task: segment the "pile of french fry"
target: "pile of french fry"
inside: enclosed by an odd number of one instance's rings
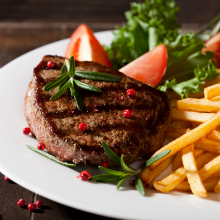
[[[168,135],[175,139],[154,153],[154,156],[163,151],[170,150],[170,153],[143,170],[141,174],[142,181],[147,184],[152,183],[155,179],[163,171],[171,164],[172,164],[173,173],[161,180],[153,183],[155,189],[165,193],[174,190],[185,192],[191,192],[196,195],[203,198],[209,197],[207,192],[212,191],[216,193],[220,193],[220,83],[204,88],[204,98],[189,98],[181,100],[176,100],[171,109],[172,125]]]

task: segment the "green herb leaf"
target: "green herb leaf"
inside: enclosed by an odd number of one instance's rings
[[[61,75],[56,79],[48,84],[44,87],[44,91],[49,91],[54,89],[60,85],[60,84],[65,83],[68,78],[69,73],[67,71],[66,73]]]
[[[159,43],[158,41],[158,37],[157,28],[153,27],[149,27],[149,50],[151,50],[155,48],[158,44]]]
[[[203,92],[203,89],[198,85],[204,84],[206,79],[208,80],[212,80],[217,76],[219,75],[218,71],[214,64],[210,61],[207,65],[202,67],[198,66],[197,67],[194,71],[194,78],[193,78],[189,80],[178,83],[177,84],[176,79],[174,79],[170,81],[167,80],[163,86],[159,86],[158,88],[160,91],[167,92],[168,89],[172,89],[173,90],[178,94],[179,94],[182,99],[188,97],[188,93],[191,92],[189,93]]]
[[[64,64],[66,65],[68,72],[70,69],[70,63],[69,59],[65,59],[65,63]]]
[[[88,79],[93,80],[99,81],[114,82],[119,82],[123,79],[122,78],[114,75],[105,73],[97,72],[81,71],[76,71],[75,74],[79,77]]]
[[[121,158],[121,166],[124,170],[128,172],[135,173],[138,171],[129,166],[124,162],[124,155],[122,155]]]
[[[165,151],[164,151],[158,154],[146,161],[147,162],[143,165],[146,167],[150,166],[151,164],[162,158],[171,152],[169,151],[171,150],[167,150]]]
[[[68,70],[66,64],[64,63],[61,69],[60,76],[66,73],[67,71],[68,73]],[[68,80],[69,74],[66,76],[66,78],[63,83],[60,83],[60,85],[58,87],[59,90],[63,87],[66,81]]]
[[[96,92],[102,92],[102,90],[94,86],[89,85],[85,83],[83,83],[79,81],[74,79],[75,84],[80,87],[84,89]]]
[[[51,101],[56,99],[62,95],[69,87],[71,83],[70,81],[67,81],[63,87],[62,88],[61,87],[59,91],[58,89],[58,91],[54,96],[50,98]]]
[[[123,177],[118,176],[110,174],[102,174],[93,176],[92,177],[88,179],[91,181],[107,182],[115,182],[121,180]]]
[[[68,70],[66,64],[64,63],[61,69],[60,75],[62,75],[67,72],[68,72]]]
[[[121,176],[125,173],[122,171],[117,171],[113,170],[100,166],[99,165],[99,169],[109,174],[115,175],[117,176]]]
[[[76,73],[75,68],[75,61],[73,56],[71,56],[70,61],[67,58],[61,69],[60,76],[52,82],[46,85],[44,89],[45,91],[49,91],[54,89],[58,86],[58,91],[54,96],[50,98],[50,100],[54,100],[61,96],[69,87],[71,94],[72,97],[73,95],[75,99],[77,104],[77,108],[81,111],[83,111],[83,102],[79,92],[75,85],[76,85],[84,89],[96,92],[102,92],[102,90],[94,86],[92,86],[74,79]],[[79,77],[82,76],[89,79],[106,81],[117,82],[121,81],[120,77],[109,74],[97,72],[79,71],[76,72]]]
[[[117,188],[118,191],[119,189],[122,184],[127,178],[123,178],[125,179],[121,179],[118,183],[116,188]]]
[[[69,68],[70,74],[70,78],[74,78],[75,74],[75,61],[73,56],[71,56],[70,61],[70,70]]]
[[[138,174],[136,175],[135,184],[136,188],[141,195],[144,196],[146,195],[145,189],[143,185],[142,181],[140,177],[140,174]]]
[[[76,86],[74,84],[74,89],[75,93],[74,91],[74,98],[75,98],[77,105],[77,107],[82,113],[83,109],[83,102],[80,94]]]
[[[66,162],[58,161],[60,160],[56,159],[56,157],[50,154],[43,151],[37,149],[31,146],[27,145],[24,145],[33,151],[40,154],[41,155],[55,162],[68,167],[73,167],[77,166],[75,164],[71,164]]]
[[[71,84],[70,87],[71,96],[74,96],[75,94],[75,89],[74,85]]]
[[[101,143],[103,148],[111,160],[116,164],[121,167],[121,160],[109,147],[103,140]]]

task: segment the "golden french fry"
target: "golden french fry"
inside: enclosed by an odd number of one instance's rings
[[[220,95],[220,83],[216,84],[215,84],[211,86],[205,88],[204,91],[204,95],[206,99],[210,99],[212,98]]]
[[[208,197],[208,194],[199,176],[197,167],[196,162],[193,151],[194,151],[194,146],[193,144],[181,150],[182,158],[183,165],[186,172],[186,175],[191,189],[193,193],[194,194],[199,197],[204,198]]]
[[[199,127],[198,126],[202,123],[199,122],[191,121],[191,124],[193,128]]]
[[[220,178],[220,171],[217,171],[217,172],[213,174],[210,178],[218,178],[216,177]]]
[[[182,161],[182,155],[180,150],[179,153],[178,151],[175,157],[173,162],[172,169],[174,171],[183,166]]]
[[[212,101],[205,99],[198,99],[186,98],[188,99],[178,100],[176,103],[177,108],[181,110],[186,110],[200,112],[218,112],[220,109],[220,101]]]
[[[160,181],[155,181],[154,183],[154,187],[158,190],[162,192],[168,192],[177,187],[180,183],[186,179],[186,173],[184,168],[183,166],[181,167],[167,177]],[[208,152],[201,155],[197,158],[196,159],[197,168],[200,169],[203,165],[204,167],[204,162],[209,158],[213,157],[215,155],[213,154],[209,152]]]
[[[176,154],[176,155],[174,159],[172,168],[173,170],[174,171],[181,167],[182,165],[183,167],[182,159],[182,155],[180,151]],[[197,148],[194,149],[194,154],[195,158],[196,158],[203,154],[204,152],[204,150]]]
[[[190,144],[194,143],[204,137],[212,131],[218,126],[220,125],[220,111],[217,113],[211,118],[207,121],[203,123],[197,127],[178,138],[166,145],[156,152],[154,154],[152,157],[163,151],[168,150],[170,150],[170,153],[164,157],[150,165],[150,168],[153,169],[160,164],[160,163],[173,155],[174,155],[179,151],[185,147],[190,145]]]
[[[187,128],[191,127],[191,122],[182,120],[174,120],[171,124],[173,128]]]
[[[172,137],[177,138],[184,134],[185,134],[187,129],[185,128],[171,128],[168,133],[168,135]],[[207,138],[214,141],[220,142],[220,132],[217,130],[213,130],[212,132],[207,135]]]
[[[160,181],[155,181],[154,183],[154,187],[158,190],[162,192],[168,192],[175,188],[177,186],[183,181],[186,179],[186,173],[184,167],[182,167],[178,169],[173,173],[167,177]]]
[[[211,101],[220,101],[220,95],[212,98],[211,97]]]
[[[217,155],[210,152],[205,152],[205,153],[201,155],[197,158],[196,159],[197,169],[199,169],[203,167],[206,163],[210,162],[210,160],[214,159],[212,158],[217,156]]]
[[[207,138],[211,140],[220,142],[220,132],[216,130],[213,130],[212,132],[207,135]]]
[[[217,157],[208,163],[199,170],[199,174],[201,178],[202,182],[203,181],[207,179],[212,175],[218,171],[220,170],[220,156]]]
[[[191,121],[200,122],[204,122],[211,118],[216,113],[202,113],[189,111],[181,110],[176,108],[172,108],[171,111],[171,116],[173,119],[182,120]]]
[[[209,192],[214,190],[214,188],[218,182],[219,180],[219,178],[210,178],[206,180],[203,183],[204,186],[207,191]],[[184,192],[191,192],[191,189],[188,181],[184,181],[180,183],[175,189],[176,190]]]
[[[149,178],[151,172],[152,172],[150,168],[151,167],[147,167],[141,172],[140,176],[143,182],[146,183],[147,183],[147,181]]]
[[[148,173],[148,171],[144,173],[143,173],[145,170],[146,169],[150,167],[145,168],[144,171],[142,171],[141,175],[141,179],[144,180],[142,181],[148,184],[154,181],[156,177],[160,175],[160,173],[166,169],[172,162],[174,158],[174,156],[173,156],[164,161],[155,168],[155,169]]]
[[[220,155],[220,142],[214,141],[207,138],[202,138],[204,139],[199,140],[194,143],[195,147],[202,149],[206,151],[212,152],[212,153]]]
[[[220,193],[220,181],[218,181],[214,188],[214,192],[216,193]]]
[[[211,157],[206,159],[203,164],[204,164],[204,165],[209,163],[211,161],[217,157],[219,156],[215,154]],[[213,173],[213,175],[214,175],[214,174]]]

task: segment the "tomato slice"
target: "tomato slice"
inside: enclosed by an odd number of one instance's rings
[[[85,24],[81,24],[73,33],[70,39],[70,41],[65,53],[65,57],[69,58],[73,55],[76,60],[83,61],[93,61],[104,65],[108,67],[111,67],[111,63],[106,52],[103,47],[98,41],[95,37],[93,33]]]
[[[150,85],[156,86],[160,81],[165,73],[167,65],[167,61],[168,57],[166,48],[164,44],[158,46],[157,47],[141,56],[128,64],[120,69],[119,71],[123,72],[124,74],[128,76],[144,83]]]
[[[220,32],[219,32],[211,38],[206,42],[205,43],[206,48],[203,48],[202,53],[206,52],[207,51],[215,52],[214,53],[215,58],[214,61],[217,62],[217,68],[220,68]]]

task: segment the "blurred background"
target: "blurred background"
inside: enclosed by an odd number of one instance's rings
[[[1,67],[15,58],[29,51],[46,44],[66,38],[68,38],[78,25],[85,22],[94,32],[99,31],[114,29],[115,26],[120,25],[126,21],[124,14],[125,11],[129,10],[131,0],[112,0],[110,1],[100,0],[33,0],[0,0],[0,67]],[[178,14],[178,20],[182,25],[183,29],[188,31],[195,30],[207,23],[219,13],[220,9],[220,0],[176,0],[176,4],[181,8]]]

